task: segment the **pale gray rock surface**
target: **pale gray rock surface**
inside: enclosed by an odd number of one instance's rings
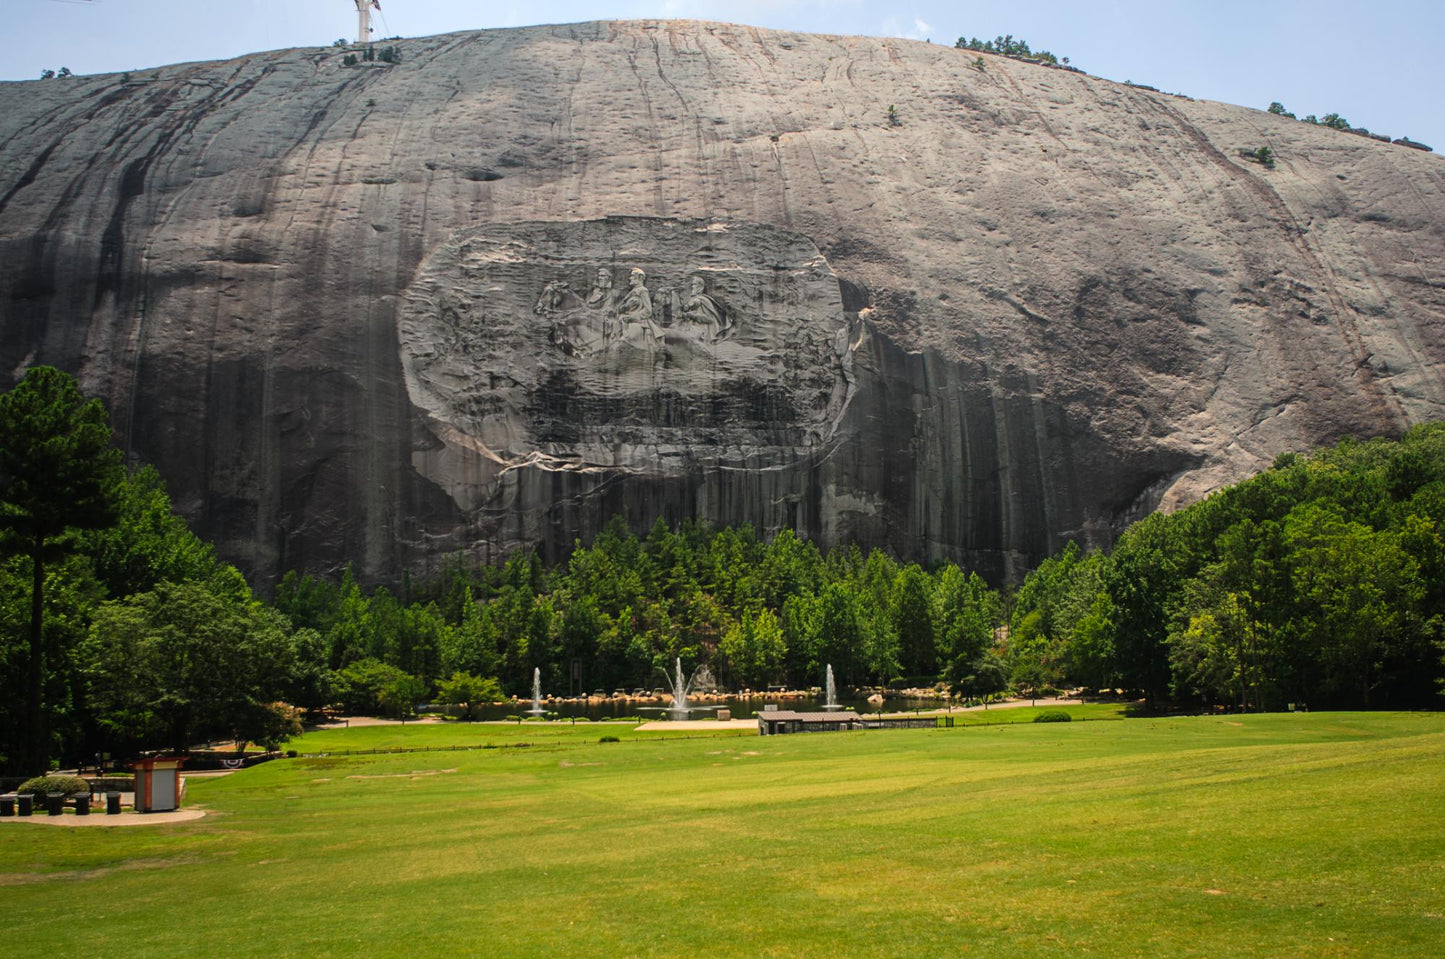
[[[1354,435],[1394,435],[1445,410],[1445,167],[1439,157],[1238,107],[1171,96],[1045,67],[902,40],[813,36],[710,23],[649,21],[524,28],[399,41],[402,63],[343,67],[344,50],[296,50],[112,76],[0,84],[0,373],[7,383],[38,362],[70,368],[110,404],[125,449],[162,470],[182,511],[262,585],[286,567],[326,571],[352,561],[363,578],[389,581],[460,549],[485,560],[521,543],[558,555],[617,513],[642,526],[657,516],[794,528],[826,545],[854,540],[918,558],[954,558],[1006,579],[1071,538],[1099,545],[1148,510],[1179,505],[1268,465],[1275,455]],[[648,309],[625,301],[634,267],[643,269]],[[1267,143],[1280,158],[1271,170],[1237,156]],[[609,270],[613,289],[589,305],[599,270]]]

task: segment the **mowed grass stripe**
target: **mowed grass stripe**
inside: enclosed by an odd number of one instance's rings
[[[289,760],[192,786],[191,797],[215,813],[197,823],[147,830],[0,827],[0,922],[12,947],[79,947],[96,936],[147,936],[149,955],[195,955],[200,944],[223,941],[234,955],[678,955],[758,956],[1037,955],[1433,955],[1445,953],[1442,815],[1445,811],[1445,717],[1427,714],[1311,714],[1038,725],[784,737],[594,742],[601,724],[550,731],[554,748]],[[388,727],[387,736],[432,736],[436,727]]]

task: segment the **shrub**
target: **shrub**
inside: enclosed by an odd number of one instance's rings
[[[600,737],[598,741],[600,743],[615,743],[620,742],[619,737],[611,735],[605,735]]]
[[[1275,155],[1270,147],[1266,145],[1253,150],[1242,147],[1238,152],[1241,157],[1249,161],[1258,163],[1267,167],[1274,167]]]
[[[1033,722],[1038,723],[1067,722],[1072,722],[1072,715],[1066,711],[1059,709],[1049,709],[1041,711],[1034,717]]]
[[[41,776],[31,778],[25,782],[17,789],[17,793],[28,793],[40,795],[56,792],[61,792],[67,795],[89,794],[90,790],[89,784],[82,778],[74,776]]]
[[[1033,51],[1027,42],[1021,39],[1015,40],[1012,35],[997,36],[994,41],[982,41],[976,38],[959,37],[954,48],[967,50],[994,53],[1015,58],[1033,59],[1053,64],[1059,64],[1059,58],[1047,50]],[[1062,62],[1069,63],[1068,58],[1064,58]]]

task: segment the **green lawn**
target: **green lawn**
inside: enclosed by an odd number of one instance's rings
[[[563,743],[596,742],[601,736],[610,735],[620,739],[693,738],[708,736],[756,736],[756,727],[700,731],[691,727],[676,731],[665,721],[648,722],[640,728],[638,722],[536,721],[469,723],[457,721],[329,729],[312,732],[289,743],[287,748],[303,753],[340,752],[375,749],[507,746],[520,744],[541,747]],[[1014,707],[1001,709],[943,712],[939,714],[952,715],[957,725],[994,725],[1002,723],[1029,723],[1039,712],[1064,710],[1078,720],[1123,719],[1128,708],[1121,704],[1084,704],[1061,707]]]
[[[234,956],[666,956],[670,957],[1191,956],[1433,956],[1445,954],[1445,714],[1319,714],[1153,719],[772,737],[681,738],[635,733],[620,724],[377,727],[310,735],[297,747],[307,751],[411,745],[532,743],[522,748],[283,760],[191,786],[190,799],[213,813],[195,823],[128,829],[68,829],[0,823],[0,940],[11,953],[89,954],[94,943],[145,943],[145,956],[194,956],[215,948]]]

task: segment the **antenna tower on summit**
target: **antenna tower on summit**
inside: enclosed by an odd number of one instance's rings
[[[369,42],[372,31],[370,23],[371,9],[381,10],[380,0],[354,0],[358,13],[358,37],[357,41],[359,44]]]

